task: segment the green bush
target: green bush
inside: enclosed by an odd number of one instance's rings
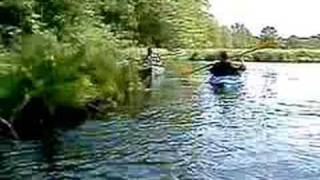
[[[0,58],[1,65],[0,86],[0,108],[2,111],[0,115],[7,117],[21,103],[26,96],[33,97],[40,97],[44,99],[49,107],[54,107],[59,105],[83,108],[88,103],[97,99],[106,99],[110,102],[124,103],[127,100],[130,93],[140,88],[139,78],[135,64],[130,62],[125,64],[121,50],[117,48],[117,43],[110,37],[107,42],[100,33],[90,33],[90,37],[83,33],[81,43],[64,43],[57,41],[54,35],[49,34],[38,36],[35,35],[22,38],[21,52],[3,54]]]

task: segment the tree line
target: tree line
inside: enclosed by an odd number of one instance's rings
[[[78,43],[87,29],[99,29],[99,31],[113,37],[124,46],[151,46],[163,48],[246,48],[254,47],[260,41],[271,41],[280,47],[287,48],[319,48],[320,40],[319,35],[306,38],[301,38],[293,36],[286,39],[279,37],[277,31],[274,27],[268,26],[262,29],[259,36],[254,36],[244,24],[236,23],[230,27],[224,26],[219,24],[213,15],[209,13],[210,5],[207,0],[186,0],[182,1],[168,0],[119,0],[115,1],[109,0],[84,0],[80,1],[72,0],[5,0],[0,3],[0,14],[2,18],[0,20],[0,42],[2,46],[9,47],[15,43],[19,42],[19,36],[27,34],[42,34],[49,33],[54,35],[62,42],[73,40]]]
[[[204,0],[187,0],[183,1],[167,0],[119,0],[115,1],[109,0],[84,0],[80,1],[72,0],[4,0],[0,5],[1,18],[0,22],[1,44],[9,46],[18,41],[20,35],[31,34],[41,34],[50,33],[57,37],[59,41],[63,42],[73,40],[78,41],[88,29],[97,28],[113,37],[124,46],[152,46],[165,48],[180,47],[184,48],[199,47],[218,47],[221,42],[219,42],[219,26],[214,17],[208,13],[209,3]]]

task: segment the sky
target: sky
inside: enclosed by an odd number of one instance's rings
[[[320,34],[320,0],[209,0],[211,4],[211,11],[219,22],[221,24],[227,25],[229,26],[237,22],[242,23],[255,35],[259,35],[262,28],[268,25],[276,28],[281,36],[286,37],[291,35],[304,36],[304,37],[314,35]]]

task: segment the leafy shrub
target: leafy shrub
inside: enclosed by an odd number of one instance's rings
[[[75,107],[81,108],[90,102],[96,99],[106,99],[120,103],[124,103],[131,92],[139,88],[139,77],[134,63],[122,64],[122,52],[117,48],[117,44],[110,37],[108,42],[103,37],[103,33],[90,33],[90,36],[83,35],[80,43],[63,43],[58,41],[54,35],[48,34],[39,36],[35,35],[22,38],[21,51],[0,56],[0,60],[3,65],[0,67],[4,70],[0,77],[0,103],[1,115],[8,116],[14,108],[21,104],[26,96],[33,97],[40,97],[44,99],[49,107],[54,107],[59,105]]]

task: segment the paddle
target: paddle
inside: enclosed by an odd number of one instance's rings
[[[246,51],[236,55],[229,57],[229,59],[239,58],[243,56],[244,55],[249,54],[247,53],[251,53],[253,52],[267,47],[262,46],[260,47],[256,47],[252,49]],[[191,74],[192,74],[199,71],[207,68],[213,65],[212,64],[211,62],[210,64],[206,65],[195,70],[190,73]],[[241,63],[244,64],[244,60],[242,59],[241,58]]]

